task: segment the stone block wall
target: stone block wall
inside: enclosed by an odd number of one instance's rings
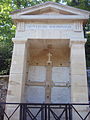
[[[8,87],[9,75],[1,75],[0,78],[0,102],[6,102],[7,89]]]

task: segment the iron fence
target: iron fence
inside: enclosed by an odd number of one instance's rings
[[[90,104],[85,104],[81,103],[77,104],[73,103],[75,104],[65,104],[67,103],[63,104],[62,103],[60,104],[53,104],[49,103],[51,104],[44,103],[40,104],[42,103],[0,103],[0,120],[14,120],[15,117],[19,119],[16,120],[73,120],[74,116],[75,118],[75,120],[90,120],[90,110],[89,108]]]

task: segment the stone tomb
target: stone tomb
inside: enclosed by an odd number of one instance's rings
[[[89,12],[64,5],[56,3],[51,2],[47,2],[42,4],[23,9],[22,10],[14,11],[11,16],[17,26],[15,37],[11,40],[14,42],[12,61],[9,80],[9,84],[7,98],[7,102],[13,102],[42,103],[71,103],[69,102],[76,103],[88,103],[88,98],[87,79],[86,72],[85,49],[85,44],[86,40],[84,37],[83,28],[83,24],[85,24],[88,18],[90,13]],[[13,108],[7,106],[5,111],[7,111],[9,115]],[[13,119],[14,120],[19,120],[19,117],[15,115]],[[82,111],[82,108],[77,108]]]

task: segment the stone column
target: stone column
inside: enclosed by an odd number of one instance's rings
[[[86,40],[85,39],[81,41],[77,40],[78,41],[72,40],[70,41],[71,45],[70,43],[71,49],[71,54],[70,58],[71,64],[71,102],[74,103],[88,103],[88,91],[87,82],[86,67],[85,52],[85,44]],[[80,113],[83,117],[85,117],[88,105],[87,107],[75,106],[75,107]],[[79,120],[81,118],[78,118],[77,115],[75,117],[75,111],[74,112],[74,116],[75,118],[76,117],[75,120]]]
[[[16,38],[13,39],[14,45],[12,59],[11,67],[10,71],[9,84],[8,89],[6,102],[9,103],[18,103],[22,102],[24,91],[25,81],[26,73],[26,69],[27,53],[27,40],[24,40],[20,38],[21,39],[14,39]],[[7,111],[8,115],[12,115],[11,114],[14,110],[17,107],[15,106],[7,105],[6,108],[6,113]],[[19,111],[17,111],[10,120],[19,120]]]

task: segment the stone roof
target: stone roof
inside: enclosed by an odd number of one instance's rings
[[[63,8],[66,10],[64,11],[69,11],[82,13],[85,14],[83,13],[88,14],[90,15],[90,12],[88,11],[76,8],[66,5],[64,5],[60,3],[53,2],[49,1],[47,1],[47,2],[36,5],[25,8],[16,10],[10,13],[13,14],[22,13],[23,15],[23,12],[27,12],[31,10],[32,12],[32,10],[35,11],[39,9],[43,9],[47,7],[50,7],[58,9],[61,8],[59,9]]]

